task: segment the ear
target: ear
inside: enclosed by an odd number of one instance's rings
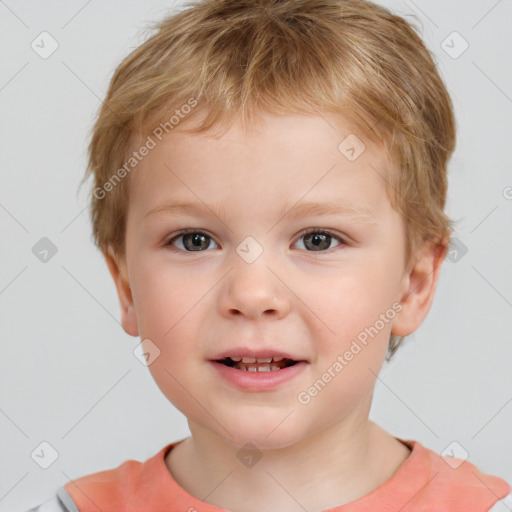
[[[124,256],[120,257],[116,256],[110,244],[103,253],[108,267],[115,284],[121,307],[121,323],[126,333],[132,336],[138,336],[138,326],[132,293],[129,281],[126,263]]]
[[[401,303],[403,308],[395,318],[391,333],[400,336],[406,336],[418,329],[429,312],[434,296],[439,277],[441,265],[447,253],[447,244],[443,241],[439,243],[427,242],[418,250],[414,262],[404,275],[404,284],[402,288],[402,296]]]

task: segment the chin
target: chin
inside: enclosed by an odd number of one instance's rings
[[[278,419],[270,418],[265,421],[261,418],[258,418],[257,414],[253,414],[251,418],[241,420],[240,415],[228,422],[229,427],[227,428],[232,437],[216,425],[215,430],[222,439],[233,446],[241,448],[250,443],[261,450],[280,449],[285,448],[302,440],[307,434],[297,430],[297,426],[292,420],[285,428],[285,423],[288,423],[288,419],[283,421],[287,414],[281,414]],[[292,414],[289,419],[291,420]]]

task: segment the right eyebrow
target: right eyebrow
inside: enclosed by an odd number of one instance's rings
[[[156,214],[165,213],[169,215],[184,216],[205,215],[212,214],[220,218],[224,218],[220,210],[222,203],[218,203],[210,207],[204,203],[199,203],[181,202],[177,203],[173,202],[164,202],[147,212],[143,217],[146,218]]]

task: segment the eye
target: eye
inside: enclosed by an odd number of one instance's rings
[[[181,232],[166,242],[165,246],[173,246],[175,241],[182,239],[179,249],[186,252],[201,252],[205,249],[209,249],[210,243],[214,240],[208,235],[201,231],[190,229]]]
[[[334,239],[340,242],[338,245],[344,244],[344,241],[340,237],[329,231],[324,230],[317,228],[312,228],[300,234],[299,240],[304,239],[305,241],[304,246],[312,248],[310,252],[325,252],[325,249],[328,249]]]
[[[201,231],[193,229],[188,229],[178,233],[166,242],[165,245],[176,247],[178,251],[191,252],[202,252],[210,247],[211,242],[215,243],[212,237]],[[338,246],[346,243],[339,236],[329,231],[317,228],[311,228],[300,235],[299,240],[304,239],[305,241],[304,246],[308,252],[326,252],[326,249],[329,249],[333,240],[339,240]]]

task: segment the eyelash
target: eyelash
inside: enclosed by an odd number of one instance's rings
[[[297,241],[309,234],[327,234],[341,243],[339,245],[327,250],[311,251],[304,250],[305,252],[312,253],[329,253],[348,244],[344,239],[334,232],[330,230],[318,228],[310,228],[300,233],[296,240]],[[200,251],[188,251],[176,248],[171,244],[186,234],[197,233],[205,235],[210,239],[214,241],[214,238],[207,233],[199,229],[190,228],[181,231],[177,233],[165,242],[165,246],[176,252],[183,253],[206,252],[206,250]]]

